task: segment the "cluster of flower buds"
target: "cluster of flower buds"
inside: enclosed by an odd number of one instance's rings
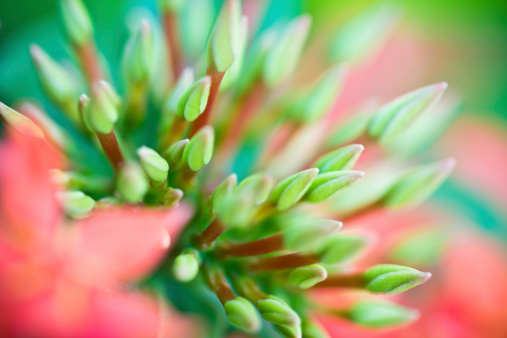
[[[95,44],[93,24],[81,0],[61,0],[61,14],[66,35],[84,80],[84,87],[77,76],[34,44],[30,50],[39,80],[49,99],[73,125],[81,140],[109,160],[113,171],[96,170],[102,160],[98,156],[95,162],[80,154],[80,145],[71,139],[69,131],[51,122],[40,108],[30,104],[21,105],[18,112],[0,103],[0,120],[16,131],[47,138],[68,157],[69,171],[54,170],[52,176],[61,189],[58,198],[70,218],[86,218],[97,209],[126,205],[149,206],[164,209],[177,208],[180,202],[193,205],[196,214],[173,244],[173,249],[153,276],[147,276],[144,287],[162,289],[167,300],[183,310],[205,313],[212,302],[234,327],[250,332],[258,331],[268,323],[283,337],[326,337],[325,333],[313,319],[312,313],[322,311],[367,327],[382,327],[409,322],[417,317],[416,311],[374,299],[373,293],[400,293],[427,281],[432,274],[397,265],[378,265],[364,271],[351,271],[346,264],[365,251],[373,239],[370,235],[347,229],[347,220],[372,210],[413,206],[426,200],[450,174],[455,163],[452,159],[401,170],[385,183],[382,190],[361,186],[365,172],[354,169],[363,152],[376,148],[375,161],[384,161],[389,155],[389,147],[417,125],[415,121],[437,101],[447,87],[446,83],[433,84],[410,92],[337,126],[328,126],[325,119],[339,96],[348,68],[342,61],[354,62],[368,48],[360,41],[374,42],[398,13],[395,9],[384,7],[350,22],[337,37],[329,54],[333,60],[314,83],[301,89],[293,86],[291,81],[300,66],[312,20],[307,14],[261,31],[249,45],[248,18],[242,15],[240,0],[225,0],[209,35],[205,55],[195,60],[185,55],[179,31],[183,1],[160,0],[161,22],[149,17],[129,25],[134,28],[122,54],[122,84],[116,86]],[[341,310],[331,310],[314,305],[308,290],[323,287],[347,288],[365,291],[367,298]],[[336,214],[335,206],[340,200],[354,195],[363,202],[348,214]],[[338,220],[319,218],[319,211],[332,216]],[[210,300],[210,291],[217,296]]]

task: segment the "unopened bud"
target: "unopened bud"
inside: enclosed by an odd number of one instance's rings
[[[347,312],[347,318],[353,322],[360,325],[373,328],[379,328],[392,326],[396,325],[407,324],[419,318],[419,312],[416,310],[410,309],[394,304],[383,302],[361,302],[356,304],[350,309]]]
[[[113,129],[114,125],[118,118],[118,103],[112,94],[110,86],[104,81],[94,82],[92,86],[92,96],[90,101],[86,110],[86,120],[94,131],[105,134],[109,133]]]
[[[367,239],[356,235],[352,235],[336,234],[337,235],[330,236],[321,247],[319,254],[322,262],[326,264],[333,264],[347,261],[357,256],[366,247],[369,242]]]
[[[255,332],[259,330],[261,325],[261,321],[255,308],[249,301],[241,297],[234,298],[236,299],[228,301],[224,304],[224,308],[227,316],[230,322],[234,325],[246,331],[251,332]]]
[[[277,208],[280,210],[285,210],[298,202],[309,189],[312,182],[320,171],[316,168],[312,168],[297,173],[285,179],[276,185],[271,195],[270,200],[277,203]]]
[[[289,276],[289,282],[293,285],[303,289],[307,289],[324,280],[327,278],[327,270],[319,264],[308,265],[310,266],[299,267],[292,270]]]
[[[209,76],[205,76],[205,77],[197,81],[189,88],[185,92],[181,97],[178,102],[177,107],[177,114],[182,117],[183,117],[188,121],[193,121],[205,110],[207,103],[211,84],[211,80]]]
[[[371,268],[364,272],[363,277],[367,282],[366,289],[372,292],[381,293],[399,293],[424,283],[431,277],[431,273],[425,273],[412,268],[396,265],[387,265],[378,265]]]
[[[300,319],[296,312],[285,302],[281,299],[273,296],[269,296],[268,298],[262,299],[257,302],[257,307],[263,318],[268,321],[275,324],[293,326],[300,324]]]
[[[364,176],[364,173],[360,171],[351,171],[345,170],[343,171],[338,171],[325,173],[317,176],[313,181],[305,196],[305,200],[312,203],[318,203],[328,199],[339,192],[343,191],[356,181]]]
[[[93,26],[87,11],[81,0],[61,0],[60,5],[62,18],[65,31],[69,39],[73,44],[82,45],[88,42],[92,39],[93,31]]]
[[[137,153],[140,159],[141,165],[143,170],[150,179],[155,182],[162,182],[166,180],[168,175],[169,167],[167,161],[163,158],[154,150],[145,146],[138,149]]]
[[[273,185],[273,181],[272,177],[261,173],[257,173],[250,176],[246,178],[238,185],[237,190],[239,194],[249,194],[252,198],[255,204],[261,204],[265,202],[269,196],[269,194]]]
[[[197,275],[199,271],[199,267],[200,263],[199,260],[198,253],[194,251],[189,252],[185,252],[179,255],[175,258],[172,270],[174,277],[180,282],[189,282],[193,280]]]
[[[186,146],[184,150],[183,157],[189,168],[194,171],[198,171],[207,164],[208,164],[211,159],[213,153],[214,141],[214,132],[212,126],[205,126],[197,132]]]
[[[359,144],[354,144],[345,146],[330,152],[326,154],[321,157],[315,162],[313,166],[320,169],[320,173],[325,173],[333,171],[349,170],[353,168],[364,149],[364,146]]]
[[[59,200],[63,206],[66,212],[71,216],[77,218],[85,217],[93,208],[95,204],[94,200],[80,191],[66,191],[64,192],[59,192],[57,196]]]
[[[28,136],[36,137],[40,138],[44,138],[44,134],[42,131],[35,123],[25,116],[22,115],[13,109],[0,102],[0,120],[9,127],[18,132]]]
[[[120,170],[117,180],[116,188],[118,192],[127,202],[132,203],[136,203],[141,201],[149,188],[149,184],[144,174],[139,166],[133,163],[126,163]]]

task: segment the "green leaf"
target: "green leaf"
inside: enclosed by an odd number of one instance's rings
[[[380,110],[374,114],[370,123],[368,132],[370,136],[378,140],[382,143],[386,143],[406,129],[413,123],[415,119],[435,103],[437,102],[447,87],[447,83],[443,82],[430,85],[408,93],[393,100],[382,106]]]
[[[277,203],[277,208],[280,210],[285,210],[298,202],[309,188],[311,183],[318,174],[319,170],[316,168],[312,168],[297,173],[285,179],[276,185],[271,195],[270,200]]]
[[[327,200],[337,193],[347,188],[357,180],[363,177],[364,173],[360,171],[352,171],[344,170],[342,171],[338,171],[330,172],[318,175],[313,181],[304,198],[306,202],[317,203]]]

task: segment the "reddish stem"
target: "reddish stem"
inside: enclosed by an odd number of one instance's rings
[[[219,89],[220,85],[225,74],[225,72],[219,72],[215,69],[208,67],[206,73],[207,76],[210,76],[211,80],[211,83],[209,95],[206,107],[202,114],[193,122],[191,127],[190,136],[191,137],[200,129],[204,126],[208,124],[215,102]]]
[[[319,283],[314,286],[316,287],[340,287],[357,288],[361,288],[365,286],[366,282],[362,275],[363,274],[356,274],[352,275],[340,275],[330,276],[326,279]]]
[[[219,299],[221,303],[225,305],[225,303],[229,301],[237,298],[226,279],[224,275],[220,271],[213,269],[208,266],[205,268],[206,274],[206,279],[209,286]]]
[[[110,130],[112,131],[107,134],[99,133],[97,132],[96,134],[101,145],[105,153],[112,165],[115,170],[117,170],[121,168],[124,162],[124,159],[115,135],[114,130]]]
[[[284,246],[282,234],[276,234],[259,240],[238,244],[232,244],[226,245],[217,249],[216,252],[217,256],[222,258],[233,257],[245,257],[261,255],[278,251],[283,250]]]
[[[209,247],[226,229],[220,222],[215,219],[206,229],[196,236],[195,240],[195,244],[200,250],[205,249]]]
[[[250,264],[250,268],[258,272],[263,271],[268,271],[288,269],[293,268],[314,264],[318,263],[320,260],[318,256],[314,255],[303,255],[296,253],[262,259],[261,259]]]
[[[96,48],[94,43],[91,39],[90,41],[82,45],[75,45],[75,49],[81,65],[83,69],[85,77],[87,78],[89,84],[103,79],[104,78],[102,70],[99,61]]]
[[[182,58],[182,54],[180,41],[178,33],[177,16],[174,12],[170,11],[165,11],[162,17],[164,34],[168,51],[168,55],[171,61],[170,65],[172,69],[173,74],[176,78],[180,73],[183,67]]]

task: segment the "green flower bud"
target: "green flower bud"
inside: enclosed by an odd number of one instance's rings
[[[116,188],[118,192],[127,202],[132,203],[136,203],[141,201],[149,188],[149,184],[144,174],[139,166],[133,163],[126,163],[120,170],[119,174],[117,179]]]
[[[277,202],[277,208],[280,210],[285,210],[298,202],[310,187],[312,182],[319,172],[318,168],[313,168],[302,171],[290,176],[279,183],[274,188],[270,198],[271,202]]]
[[[301,338],[302,334],[300,325],[296,325],[292,326],[275,324],[272,326],[279,332],[282,337],[287,338]]]
[[[242,16],[241,23],[241,33],[239,39],[239,44],[236,56],[232,65],[228,70],[224,76],[220,86],[221,91],[228,89],[233,85],[238,78],[241,72],[245,56],[246,49],[248,40],[248,19],[246,16]]]
[[[273,181],[272,177],[264,174],[259,173],[250,176],[246,178],[238,185],[237,190],[238,194],[246,194],[251,196],[255,204],[259,205],[265,202],[269,196],[269,194],[273,185]]]
[[[197,252],[184,252],[176,257],[173,264],[172,271],[175,278],[180,282],[189,282],[193,280],[197,275],[199,271],[199,266],[200,264]]]
[[[207,164],[208,164],[211,159],[213,151],[214,143],[214,132],[212,126],[205,126],[198,131],[190,141],[184,149],[183,158],[191,170],[195,171],[199,170]]]
[[[357,180],[364,176],[364,173],[360,171],[352,171],[344,170],[342,171],[337,171],[325,173],[317,176],[313,181],[305,196],[305,200],[312,203],[318,203],[327,200],[337,193],[347,188]]]
[[[191,87],[186,90],[179,100],[177,106],[177,114],[182,117],[184,117],[188,121],[193,121],[205,110],[207,103],[211,84],[211,80],[209,76],[205,76],[199,80],[194,83]]]
[[[261,322],[257,312],[254,306],[247,300],[241,297],[234,298],[236,299],[228,301],[224,304],[224,308],[227,316],[230,322],[237,327],[249,332],[255,332],[259,330],[261,326]]]
[[[92,83],[92,96],[90,101],[86,110],[86,120],[94,131],[105,134],[111,132],[118,117],[118,102],[112,94],[111,88],[108,83],[104,81]]]
[[[60,0],[60,6],[61,14],[65,31],[69,39],[73,44],[82,45],[88,42],[92,39],[93,31],[93,27],[87,11],[81,0]]]
[[[329,336],[322,328],[318,326],[314,323],[308,320],[303,320],[301,327],[303,336],[306,338],[328,338]]]
[[[169,167],[167,161],[163,158],[154,150],[145,146],[138,149],[137,153],[140,159],[142,169],[151,180],[155,182],[162,182],[166,180],[168,175]]]
[[[301,252],[312,252],[319,243],[326,239],[329,234],[339,231],[342,227],[342,223],[337,221],[324,219],[302,219],[304,220],[297,221],[288,226],[283,232],[284,244],[286,248]]]
[[[409,323],[419,318],[419,311],[410,309],[398,305],[382,302],[361,302],[356,304],[350,309],[347,312],[347,318],[357,324],[373,328],[379,328]]]
[[[178,205],[182,198],[184,194],[184,192],[183,191],[179,189],[167,188],[164,192],[159,202],[159,206],[166,208],[170,208]]]
[[[192,67],[186,67],[182,72],[178,79],[177,83],[166,101],[164,105],[163,112],[164,117],[168,117],[167,118],[177,111],[178,103],[180,99],[191,86],[194,82],[194,73]]]
[[[432,193],[438,189],[443,182],[451,173],[455,166],[455,161],[452,157],[433,164],[421,166],[411,170],[395,183],[388,191],[384,197],[383,204],[392,208],[399,208],[409,206],[415,206],[425,201]]]
[[[231,174],[214,190],[211,196],[211,200],[213,208],[221,207],[220,205],[224,204],[228,196],[233,193],[236,188],[237,184],[237,174]]]
[[[74,146],[74,142],[68,134],[62,130],[62,128],[51,119],[42,109],[35,105],[30,103],[23,103],[19,109],[23,114],[37,125],[41,127],[46,137],[61,150],[67,150]]]
[[[365,238],[354,235],[337,234],[329,237],[327,239],[320,248],[318,248],[321,261],[326,264],[333,264],[347,261],[357,256],[367,245],[369,241]]]
[[[292,20],[284,30],[274,46],[269,50],[264,64],[263,73],[263,78],[266,84],[270,87],[276,86],[291,76],[299,60],[310,29],[311,21],[311,17],[307,15],[302,15]]]
[[[207,62],[209,67],[215,69],[219,72],[225,72],[233,63],[238,52],[241,35],[241,13],[240,2],[237,0],[228,0],[223,6],[216,21],[209,38],[207,48]]]
[[[368,103],[366,106],[359,110],[353,112],[352,117],[346,120],[342,123],[338,125],[336,129],[333,129],[331,133],[330,132],[331,137],[326,141],[326,146],[329,148],[333,148],[345,144],[352,142],[366,133],[373,114],[374,110],[371,103]]]
[[[327,270],[319,264],[314,264],[312,265],[296,268],[291,271],[289,275],[289,282],[293,285],[303,289],[311,288],[311,287],[327,278]]]
[[[345,146],[330,152],[322,156],[315,162],[313,166],[319,169],[321,173],[325,173],[335,171],[349,170],[353,168],[364,149],[364,146],[359,144],[353,144],[351,145]]]
[[[399,17],[399,9],[391,4],[380,3],[382,4],[373,6],[364,11],[345,24],[340,30],[332,44],[331,53],[331,58],[334,60],[344,61],[357,63],[370,56],[380,49],[382,45],[397,22]]]
[[[189,143],[189,139],[185,139],[172,144],[164,153],[164,157],[171,167],[172,166],[178,166],[182,163],[184,150],[188,143]]]
[[[340,64],[331,68],[320,78],[310,91],[300,100],[296,100],[295,104],[291,106],[290,112],[292,117],[303,123],[308,123],[320,120],[332,107],[332,106],[336,101],[343,84],[346,71],[346,67]]]
[[[158,2],[160,7],[162,11],[179,12],[184,4],[184,0],[159,0]]]
[[[366,289],[372,292],[381,293],[399,293],[424,283],[431,277],[431,273],[426,273],[407,267],[396,265],[389,265],[378,265],[371,268],[364,272],[363,277],[367,282]]]
[[[9,127],[22,134],[33,137],[44,138],[44,134],[42,130],[32,121],[28,118],[22,115],[13,109],[0,102],[0,120]]]
[[[143,19],[140,24],[136,32],[133,33],[126,45],[123,55],[123,70],[128,80],[134,83],[147,83],[150,79],[154,63],[153,38],[149,22],[145,19]]]
[[[262,299],[257,302],[257,307],[263,318],[268,321],[272,323],[282,325],[295,326],[300,324],[300,319],[296,312],[285,302],[281,299],[277,297],[273,296],[269,296],[268,298]]]
[[[58,192],[57,196],[60,202],[64,208],[67,214],[75,218],[81,218],[86,216],[93,208],[95,204],[94,200],[80,191],[66,191],[64,192]]]
[[[69,107],[69,105],[75,105],[76,100],[79,95],[76,83],[77,83],[63,67],[54,60],[37,45],[34,44],[30,46],[30,54],[36,70],[38,77],[45,92],[51,100],[61,107]],[[77,116],[74,115],[70,117],[76,120]]]
[[[377,139],[382,143],[386,143],[399,134],[414,122],[415,119],[435,103],[437,102],[447,87],[447,83],[443,82],[430,85],[408,93],[393,100],[384,105],[378,112],[374,114],[370,123],[368,132],[370,136]]]

